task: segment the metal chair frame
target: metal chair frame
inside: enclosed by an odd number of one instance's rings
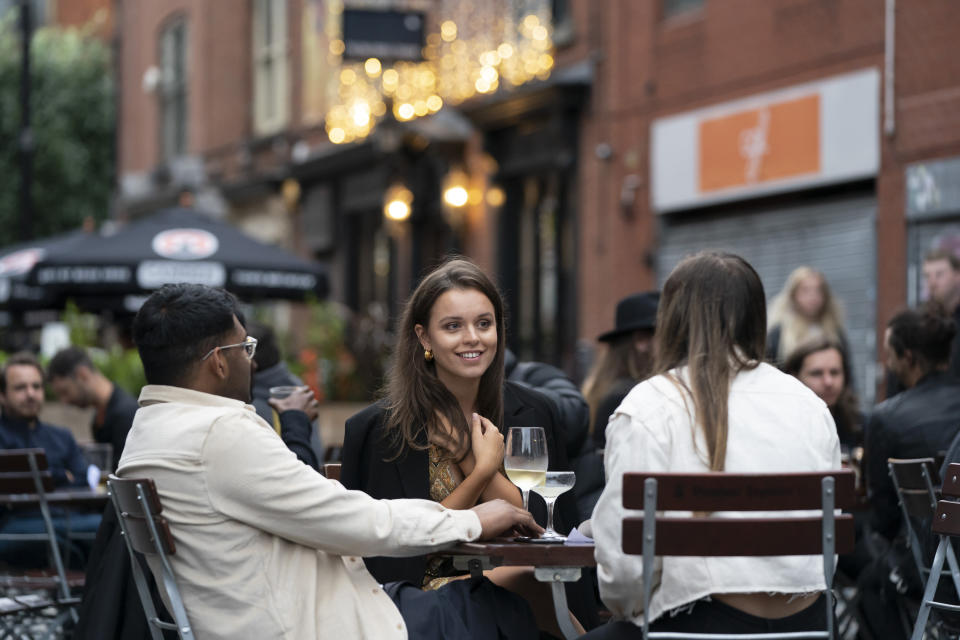
[[[923,515],[933,519],[937,509],[939,480],[933,458],[907,459],[898,459],[890,458],[888,462],[888,470],[898,496],[898,502],[907,530],[909,547],[922,582],[930,575],[931,569],[923,560],[923,551],[919,537],[912,524],[912,516]],[[902,466],[914,466],[919,468],[923,481],[921,488],[903,486],[896,470]],[[925,491],[929,502],[929,513],[912,514],[907,502],[911,491]],[[948,546],[946,550],[946,559],[950,569],[951,576],[958,593],[960,593],[960,565],[952,548]]]
[[[960,463],[951,463],[948,468],[941,491],[944,498],[938,501],[931,531],[939,535],[939,543],[926,581],[922,601],[912,633],[911,640],[921,640],[927,627],[931,610],[938,609],[960,613],[960,605],[935,600],[936,590],[943,572],[944,563],[953,553],[951,538],[960,537],[960,503],[956,499],[960,498]],[[960,596],[960,586],[955,583],[958,588],[958,596]],[[951,574],[955,570],[951,567]]]
[[[162,506],[152,481],[146,478],[122,479],[110,474],[108,481],[108,491],[115,508],[130,558],[130,563],[138,593],[146,615],[153,640],[162,640],[161,630],[176,631],[182,640],[195,640],[194,632],[187,616],[183,601],[168,558],[176,552],[165,519],[161,516]],[[146,578],[136,557],[136,553],[156,556],[160,563],[162,584],[172,611],[173,623],[164,621],[159,618],[151,596]],[[143,519],[148,529],[152,548],[138,548],[128,520],[133,518]],[[129,505],[123,505],[118,490],[121,482],[135,487],[138,513]]]

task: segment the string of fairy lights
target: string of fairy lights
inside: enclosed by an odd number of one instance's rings
[[[336,144],[348,143],[368,136],[390,107],[397,121],[407,121],[438,112],[446,104],[455,105],[478,94],[489,94],[521,85],[532,80],[549,78],[553,65],[550,0],[411,0],[400,8],[422,10],[427,16],[422,61],[386,63],[376,58],[357,61],[345,59],[341,28],[344,0],[327,0],[325,30],[329,45],[328,64],[339,71],[330,75],[325,126],[330,141]],[[349,2],[351,8],[363,3]]]

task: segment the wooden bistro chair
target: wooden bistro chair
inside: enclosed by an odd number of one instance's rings
[[[162,640],[161,630],[175,630],[182,640],[194,640],[194,635],[168,558],[175,554],[175,545],[167,520],[161,515],[162,507],[154,482],[148,478],[123,479],[110,474],[108,481],[108,491],[113,502],[130,557],[130,563],[138,593],[146,615],[153,640]],[[145,576],[136,557],[136,552],[158,561],[161,569],[162,585],[174,619],[174,623],[163,621],[157,615]]]
[[[797,634],[769,633],[748,635],[752,640],[799,637],[832,639],[834,635],[834,600],[831,589],[835,571],[835,554],[853,551],[854,527],[852,515],[835,515],[835,509],[850,509],[854,504],[854,473],[850,470],[783,474],[683,473],[625,473],[623,485],[623,508],[643,510],[643,517],[625,517],[623,524],[623,552],[629,554],[643,555],[644,611],[649,611],[655,556],[747,556],[822,555],[826,588],[827,613],[824,631]],[[728,518],[710,515],[678,517],[662,515],[664,511],[716,512],[721,511],[787,511],[816,510],[818,514],[801,517]],[[733,640],[744,637],[737,634],[686,634],[667,632],[650,632],[646,618],[643,625],[643,638],[704,638]]]
[[[327,463],[323,465],[323,469],[322,473],[326,478],[339,481],[341,474],[341,463]]]
[[[952,538],[960,537],[960,474],[960,464],[952,463],[948,466],[941,492],[944,499],[938,501],[932,525],[932,532],[939,535],[939,542],[925,586],[922,600],[913,631],[912,640],[920,640],[924,635],[932,608],[960,613],[960,605],[935,600],[936,591],[944,568],[944,562],[952,552]]]
[[[46,542],[54,575],[6,574],[0,577],[0,586],[18,591],[44,591],[53,593],[52,599],[38,596],[16,595],[9,597],[0,609],[0,617],[53,606],[64,616],[68,616],[76,622],[76,609],[81,599],[71,596],[71,583],[82,587],[82,578],[70,579],[63,563],[46,493],[54,491],[54,483],[48,465],[45,453],[41,448],[27,449],[0,450],[0,493],[39,509],[44,523],[44,531],[40,533],[0,533],[0,540]]]

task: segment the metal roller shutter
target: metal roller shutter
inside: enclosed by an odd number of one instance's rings
[[[759,273],[769,300],[780,291],[791,271],[801,265],[809,265],[824,273],[835,295],[843,302],[846,318],[846,329],[852,352],[853,377],[863,406],[872,406],[875,393],[875,317],[876,277],[875,198],[871,196],[828,200],[814,205],[788,206],[742,213],[707,216],[666,216],[662,218],[660,245],[657,262],[659,280],[661,285],[674,266],[685,256],[704,249],[719,249],[739,254],[749,261]]]

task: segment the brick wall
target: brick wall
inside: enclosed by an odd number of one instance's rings
[[[657,222],[649,207],[649,126],[654,118],[867,67],[884,70],[884,3],[877,0],[767,0],[704,0],[704,8],[663,21],[656,1],[610,0],[601,11],[591,0],[573,0],[573,9],[578,21],[577,37],[583,40],[575,54],[594,60],[596,73],[591,102],[584,116],[580,163],[580,336],[590,342],[612,323],[613,305],[623,295],[656,284],[647,256],[656,249]],[[960,154],[960,45],[953,34],[960,33],[960,14],[949,0],[913,2],[897,2],[896,35],[896,134],[881,141],[881,168],[877,178],[878,214],[878,323],[880,327],[906,299],[906,227],[903,213],[905,165],[920,159]],[[627,210],[619,205],[625,175],[636,174],[641,180],[635,203]],[[599,160],[595,152],[601,142],[613,149],[609,160]]]

